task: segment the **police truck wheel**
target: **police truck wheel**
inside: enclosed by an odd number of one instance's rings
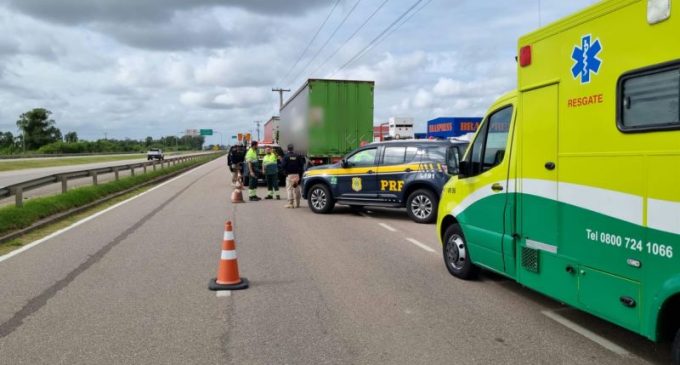
[[[417,223],[430,223],[434,222],[436,218],[438,201],[435,195],[430,190],[422,189],[418,189],[409,195],[406,204],[407,213],[411,219]]]
[[[675,337],[672,348],[672,358],[671,363],[674,365],[680,365],[680,329],[678,329],[678,331]]]
[[[329,212],[333,209],[335,203],[331,195],[329,190],[326,186],[322,184],[318,184],[313,186],[309,191],[309,195],[308,202],[309,208],[315,213],[321,214],[325,214]]]
[[[478,267],[474,265],[470,259],[466,241],[462,231],[458,224],[452,224],[445,232],[443,240],[444,244],[443,249],[443,253],[445,264],[448,270],[452,275],[465,280],[471,279],[477,276],[479,269]]]

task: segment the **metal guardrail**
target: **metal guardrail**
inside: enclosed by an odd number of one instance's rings
[[[105,174],[111,173],[115,174],[115,180],[119,180],[119,172],[130,170],[131,176],[135,176],[135,169],[142,169],[145,174],[149,167],[155,171],[159,165],[161,169],[180,163],[217,154],[221,154],[223,152],[217,152],[167,158],[163,160],[154,160],[138,163],[112,166],[61,173],[46,176],[9,185],[4,187],[0,187],[0,199],[15,196],[15,205],[19,207],[23,206],[23,194],[24,192],[60,182],[62,194],[68,191],[68,181],[86,177],[91,177],[93,186],[98,184],[98,176]]]

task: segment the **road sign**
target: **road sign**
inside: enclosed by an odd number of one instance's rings
[[[199,135],[199,131],[196,129],[188,129],[185,131],[185,135],[188,136],[193,136],[191,137],[197,136]]]
[[[237,136],[236,135],[232,135],[231,139],[232,138],[233,139],[237,139]]]
[[[213,130],[211,129],[200,129],[200,135],[203,136],[212,136],[213,134]]]

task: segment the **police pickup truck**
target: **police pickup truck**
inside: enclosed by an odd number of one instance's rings
[[[402,140],[374,143],[364,146],[350,153],[338,163],[313,167],[307,170],[303,177],[302,193],[312,211],[316,213],[329,213],[336,203],[349,206],[356,209],[366,206],[401,208],[405,207],[410,218],[419,223],[430,223],[436,219],[438,202],[444,185],[451,176],[458,173],[458,163],[469,143],[465,141]]]

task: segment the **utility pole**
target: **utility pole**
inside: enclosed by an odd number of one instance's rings
[[[286,92],[290,92],[290,89],[274,88],[272,88],[273,93],[274,92],[278,92],[279,93],[280,103],[280,109],[283,105],[283,93]]]
[[[260,125],[261,121],[258,120],[258,121],[253,122],[256,124],[257,128],[257,141],[260,141]]]

